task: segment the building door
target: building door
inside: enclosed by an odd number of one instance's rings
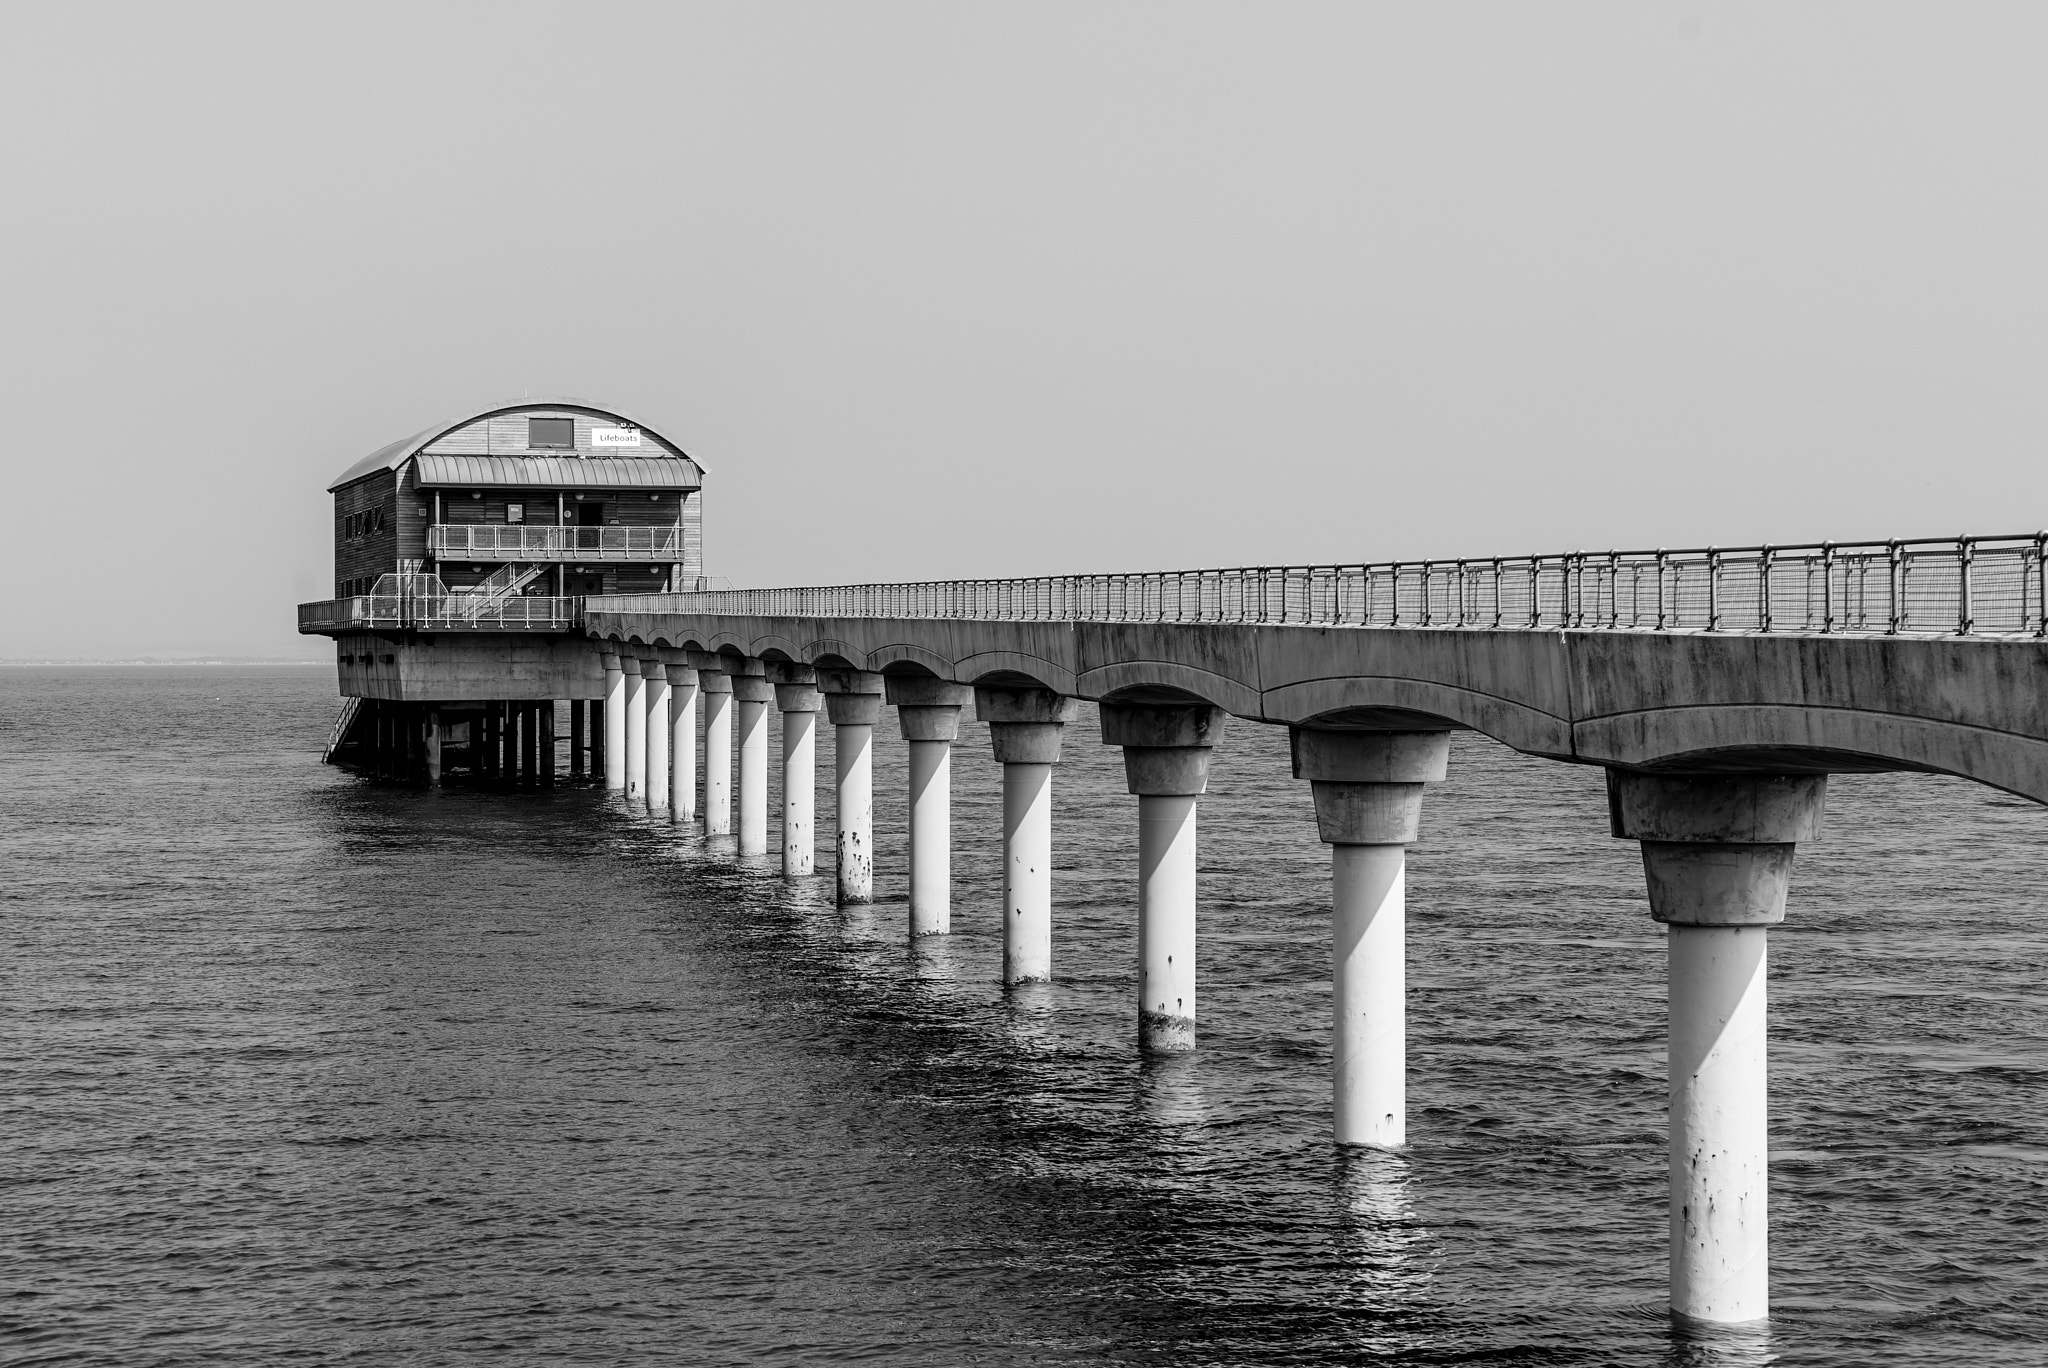
[[[603,503],[584,501],[576,505],[576,522],[579,529],[576,534],[576,548],[581,549],[596,550],[600,548],[604,509]]]

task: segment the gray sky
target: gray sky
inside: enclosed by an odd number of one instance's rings
[[[2048,418],[2048,6],[1447,4],[45,5],[14,2],[0,49],[1,390],[12,430],[0,656],[200,651],[325,656],[293,633],[292,603],[331,589],[331,478],[368,450],[448,416],[520,393],[570,392],[638,412],[707,464],[707,569],[747,585],[2017,531],[2048,523],[2039,455]]]

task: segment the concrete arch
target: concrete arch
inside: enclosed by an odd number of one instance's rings
[[[1475,730],[1522,752],[1566,758],[1574,756],[1571,721],[1522,703],[1477,690],[1428,680],[1372,676],[1342,676],[1300,681],[1269,690],[1261,697],[1261,720],[1302,726],[1322,719],[1344,725],[1344,714],[1371,716],[1375,712],[1422,720],[1434,718],[1449,728]],[[1383,729],[1409,729],[1399,725]]]
[[[876,648],[866,653],[867,668],[884,673],[900,672],[892,667],[915,666],[917,670],[944,680],[955,681],[957,672],[953,661],[937,652],[915,644],[898,642]]]
[[[1907,770],[1948,774],[1978,782],[2040,802],[2048,802],[2048,741],[1940,720],[1850,709],[1741,705],[1722,705],[1644,710],[1584,721],[1576,726],[1577,759],[1629,768],[1689,771],[1874,772]]]
[[[1033,654],[1010,651],[989,651],[970,655],[955,663],[956,677],[960,682],[972,683],[999,675],[1023,676],[1056,693],[1073,696],[1079,693],[1074,672],[1058,663]]]
[[[1202,667],[1166,661],[1142,660],[1100,666],[1081,674],[1075,688],[1081,696],[1100,699],[1117,693],[1154,687],[1172,689],[1222,708],[1236,716],[1264,721],[1260,691],[1244,682]]]

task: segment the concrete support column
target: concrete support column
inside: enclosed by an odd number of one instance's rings
[[[668,653],[667,672],[671,687],[670,709],[668,723],[670,730],[670,785],[669,806],[671,821],[678,824],[693,824],[697,816],[697,758],[696,721],[699,673],[687,664],[687,654],[681,650]]]
[[[645,703],[646,683],[638,657],[622,655],[620,660],[625,682],[625,694],[622,709],[622,759],[625,775],[623,794],[629,803],[639,804],[645,802],[646,784],[646,707]]]
[[[431,708],[427,711],[425,760],[426,764],[426,781],[429,786],[441,786],[443,776],[443,759],[444,725],[438,708]]]
[[[1397,1147],[1405,1144],[1405,847],[1417,838],[1425,784],[1446,778],[1450,733],[1295,730],[1292,734],[1294,776],[1311,781],[1320,837],[1333,848],[1333,942],[1332,1093],[1334,1138],[1339,1145]]]
[[[950,932],[950,754],[958,734],[961,709],[973,699],[971,687],[926,676],[890,676],[885,679],[885,700],[897,707],[899,723],[908,746],[910,887],[909,894],[909,934],[913,938]]]
[[[785,661],[766,665],[782,719],[783,764],[782,871],[786,880],[811,876],[815,867],[816,719],[823,702],[812,668]]]
[[[774,688],[763,676],[760,660],[741,661],[731,679],[734,692],[738,759],[738,848],[741,855],[765,855],[767,842],[767,805],[768,751],[766,713]]]
[[[650,811],[659,811],[667,806],[670,789],[671,688],[665,661],[658,658],[643,658],[641,664],[645,681],[645,767],[646,775],[645,800]]]
[[[1651,775],[1608,772],[1613,835],[1640,841],[1652,916],[1667,925],[1669,1048],[1670,1301],[1673,1312],[1696,1321],[1741,1322],[1768,1316],[1767,927],[1783,920],[1797,842],[1817,837],[1824,812],[1825,776]]]
[[[538,739],[540,765],[539,770],[539,780],[544,785],[553,786],[557,772],[556,743],[556,703],[551,699],[538,705],[537,718],[539,724]]]
[[[572,698],[569,702],[569,748],[570,752],[569,774],[572,779],[581,779],[585,772],[584,748],[585,744],[585,701]]]
[[[605,785],[608,792],[624,793],[627,785],[625,720],[627,687],[622,657],[607,651],[601,657],[605,680],[605,694],[603,702],[603,750]]]
[[[1010,985],[1051,979],[1051,795],[1053,766],[1058,763],[1064,724],[1078,716],[1078,703],[1042,687],[976,686],[977,718],[989,725],[996,760],[1004,765],[1004,941],[1003,982]]]
[[[821,669],[818,673],[829,720],[835,729],[836,811],[836,893],[839,904],[865,904],[873,901],[873,731],[883,704],[883,676],[851,669]]]
[[[731,784],[732,780],[733,691],[732,677],[723,666],[724,658],[714,653],[691,651],[691,664],[697,669],[705,710],[704,733],[704,792],[703,807],[706,836],[719,836],[732,834]]]
[[[1213,747],[1222,737],[1227,719],[1222,710],[1202,703],[1104,703],[1100,710],[1102,741],[1123,747],[1128,790],[1139,798],[1140,843],[1138,1040],[1141,1051],[1171,1053],[1194,1049],[1197,1014],[1197,797],[1205,790]]]

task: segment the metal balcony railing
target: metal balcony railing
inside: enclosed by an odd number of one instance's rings
[[[574,526],[471,524],[435,524],[428,529],[428,552],[438,560],[555,562],[644,561],[678,561],[682,559],[682,536],[677,527]]]
[[[347,630],[579,630],[583,621],[583,599],[574,597],[515,596],[481,605],[472,601],[481,596],[453,594],[444,595],[374,594],[298,605],[300,633],[323,633]]]
[[[603,599],[602,611],[660,611],[747,616],[950,618],[1124,622],[1257,623],[1468,629],[2037,637],[2048,635],[2048,532],[2008,536],[1548,555],[1348,565],[1269,567],[620,596]]]

